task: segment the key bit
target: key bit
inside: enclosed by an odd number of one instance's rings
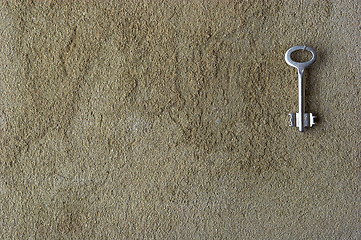
[[[315,119],[317,117],[312,115],[314,114],[310,113],[305,113],[304,116],[304,127],[312,127],[315,123]],[[290,113],[290,122],[291,120],[290,126],[293,127],[299,127],[300,125],[300,118],[299,113]]]
[[[290,127],[298,127],[299,131],[303,132],[305,127],[311,127],[315,124],[315,120],[316,116],[311,113],[305,113],[305,90],[303,78],[304,70],[315,62],[316,58],[316,53],[311,47],[303,46],[294,46],[287,51],[285,55],[285,59],[287,64],[298,69],[298,73],[299,101],[299,113],[289,113],[291,122]],[[306,62],[296,62],[291,59],[291,54],[299,50],[303,50],[310,51],[313,56],[311,60]]]

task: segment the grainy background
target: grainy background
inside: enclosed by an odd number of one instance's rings
[[[0,239],[361,239],[360,204],[360,120],[360,40],[361,1],[156,1],[1,1],[0,110],[1,149],[0,156]],[[302,134],[288,126],[288,113],[297,111],[297,71],[285,63],[284,54],[289,47],[301,44],[310,45],[318,54],[318,59],[306,73],[306,109],[319,116],[317,125]]]

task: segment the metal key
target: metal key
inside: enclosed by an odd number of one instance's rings
[[[315,120],[316,116],[311,113],[305,113],[305,89],[304,85],[303,76],[305,68],[306,68],[314,63],[316,59],[316,54],[314,50],[310,47],[304,46],[294,46],[287,51],[285,55],[285,59],[287,64],[298,69],[298,76],[299,98],[299,113],[289,113],[291,122],[290,127],[298,127],[299,131],[303,132],[305,127],[311,127],[315,124]],[[313,56],[311,60],[306,62],[296,62],[291,59],[291,54],[298,50],[306,50],[311,52]]]

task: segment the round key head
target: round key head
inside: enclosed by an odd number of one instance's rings
[[[311,47],[305,46],[294,46],[287,51],[285,55],[285,59],[287,63],[288,64],[300,70],[302,70],[306,68],[315,62],[316,58],[316,53]],[[297,62],[293,60],[292,61],[291,54],[294,52],[299,50],[305,50],[311,52],[313,56],[312,55],[312,59],[306,62]]]

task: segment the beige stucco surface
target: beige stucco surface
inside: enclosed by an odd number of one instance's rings
[[[1,1],[0,40],[0,239],[361,239],[360,204],[360,109],[361,105],[360,94],[360,1],[129,1]],[[318,116],[317,125],[303,133],[288,127],[288,113],[297,111],[297,71],[285,63],[284,54],[289,47],[307,44],[316,50],[319,59],[306,72],[306,110]]]

